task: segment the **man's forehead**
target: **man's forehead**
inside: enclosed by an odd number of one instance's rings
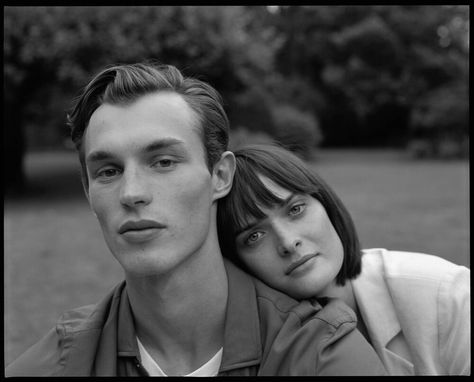
[[[88,127],[85,132],[85,139],[86,155],[91,151],[102,150],[116,146],[131,146],[140,147],[148,145],[150,141],[173,138],[181,141],[183,145],[189,148],[204,150],[201,131],[198,127],[200,121],[196,114],[179,94],[167,91],[146,95],[129,104],[114,104],[104,103],[91,116]]]
[[[170,90],[161,90],[139,96],[135,99],[128,102],[113,103],[111,102],[105,102],[98,107],[92,114],[89,120],[88,126],[93,125],[99,125],[105,123],[109,120],[119,119],[124,115],[132,113],[149,118],[168,119],[176,122],[188,124],[191,128],[197,126],[199,121],[199,117],[182,95]]]

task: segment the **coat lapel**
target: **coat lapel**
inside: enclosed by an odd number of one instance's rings
[[[384,271],[381,257],[365,255],[362,258],[363,264],[362,269],[362,273],[352,282],[354,293],[360,313],[364,320],[373,346],[387,370],[390,374],[401,375],[414,375],[413,365],[410,361],[409,351],[403,338],[400,323],[393,305],[391,295],[384,279]]]

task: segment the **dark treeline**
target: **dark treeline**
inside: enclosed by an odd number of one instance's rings
[[[460,152],[468,140],[468,56],[469,6],[253,6],[55,7],[4,7],[4,154],[7,185],[20,189],[24,181],[22,159],[27,148],[61,146],[68,134],[64,119],[71,100],[96,70],[112,63],[125,63],[152,59],[177,66],[187,75],[196,76],[211,83],[223,95],[235,135],[271,137],[306,156],[315,146],[409,147],[419,155]]]

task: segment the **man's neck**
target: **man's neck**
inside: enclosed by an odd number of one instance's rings
[[[198,368],[212,357],[223,344],[224,327],[227,302],[227,277],[220,252],[217,257],[204,256],[204,261],[191,261],[187,264],[183,264],[170,274],[166,275],[139,278],[127,275],[127,289],[135,321],[136,331],[141,341],[155,360],[168,375],[184,375]]]

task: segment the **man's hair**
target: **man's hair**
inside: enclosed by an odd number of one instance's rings
[[[259,206],[270,208],[282,200],[266,188],[258,176],[264,176],[283,188],[291,192],[310,195],[316,199],[322,204],[342,243],[344,252],[343,264],[336,278],[336,283],[343,286],[346,280],[355,278],[361,271],[361,254],[359,241],[354,224],[348,211],[332,189],[298,157],[290,151],[276,145],[267,145],[259,144],[246,146],[234,152],[236,160],[236,169],[232,188],[229,194],[218,201],[217,221],[219,240],[223,254],[239,266],[251,272],[238,257],[235,242],[236,235],[252,218],[261,219],[264,215]]]
[[[229,124],[227,116],[224,110],[221,96],[212,86],[198,79],[184,76],[176,67],[152,62],[145,62],[141,63],[117,65],[106,68],[94,77],[75,100],[72,107],[72,111],[67,116],[68,124],[71,129],[71,137],[79,154],[82,172],[82,178],[85,188],[88,184],[83,145],[83,137],[93,113],[101,104],[126,105],[132,103],[141,97],[159,91],[172,91],[182,96],[187,103],[199,118],[197,125],[201,131],[201,135],[206,155],[206,161],[209,172],[220,158],[222,153],[227,150],[229,137]]]

